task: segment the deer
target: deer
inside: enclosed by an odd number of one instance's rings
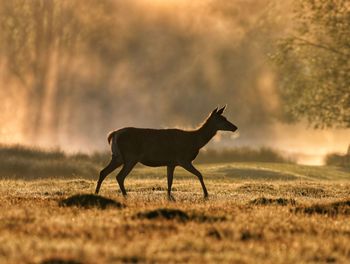
[[[223,116],[226,105],[219,109],[219,107],[215,108],[198,128],[193,130],[169,129],[157,129],[143,128],[127,127],[116,130],[109,133],[107,138],[111,148],[112,156],[110,162],[105,168],[101,170],[97,184],[95,194],[98,194],[102,183],[107,176],[114,170],[123,165],[116,178],[123,196],[126,198],[127,194],[124,184],[125,179],[137,163],[152,167],[167,166],[167,192],[169,201],[176,201],[171,192],[175,167],[180,166],[197,177],[201,185],[205,199],[208,199],[208,192],[204,182],[202,174],[196,169],[192,163],[197,156],[200,150],[216,135],[218,131],[228,131],[235,132],[238,128]]]

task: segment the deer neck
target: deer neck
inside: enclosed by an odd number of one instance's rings
[[[211,126],[206,122],[200,128],[196,130],[198,147],[201,148],[204,146],[216,135],[217,131],[216,129]]]

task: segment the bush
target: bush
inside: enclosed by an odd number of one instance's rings
[[[7,178],[16,178],[27,179],[59,177],[62,178],[69,178],[73,176],[77,176],[87,178],[95,178],[101,168],[100,163],[93,159],[94,156],[83,154],[79,154],[69,155],[59,150],[45,150],[20,146],[0,146],[0,157],[1,161],[0,166],[0,177]]]
[[[350,168],[350,155],[348,154],[343,155],[335,153],[331,153],[326,156],[325,163],[328,165],[337,166],[346,167]]]
[[[209,149],[201,152],[198,157],[197,160],[198,163],[213,163],[236,162],[267,162],[288,163],[296,163],[292,159],[283,157],[280,153],[275,150],[271,149],[272,148],[263,147],[259,149],[254,149],[247,147],[237,148],[227,149],[219,151],[213,149]]]

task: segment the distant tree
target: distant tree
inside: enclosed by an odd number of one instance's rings
[[[21,82],[22,86],[28,92],[27,113],[26,120],[29,125],[25,128],[31,140],[35,140],[39,133],[43,119],[43,108],[45,99],[48,95],[48,84],[54,69],[53,64],[59,65],[62,51],[64,46],[68,47],[75,39],[72,29],[72,21],[66,11],[66,4],[62,4],[57,1],[51,1],[37,0],[33,1],[16,0],[12,1],[2,1],[0,7],[1,14],[0,23],[0,48],[2,55],[6,60],[9,72]]]
[[[281,80],[280,90],[284,103],[286,117],[290,120],[297,120],[305,118],[316,128],[335,127],[350,128],[350,4],[348,0],[304,0],[295,2],[293,30],[289,37],[281,40],[278,46],[278,51],[273,58],[277,63]]]
[[[0,1],[0,51],[1,59],[5,59],[8,71],[20,81],[21,87],[27,91],[26,122],[23,128],[31,141],[35,142],[40,138],[43,127],[51,126],[53,135],[58,123],[63,103],[60,99],[68,96],[61,96],[68,93],[68,89],[74,87],[74,73],[71,65],[82,54],[93,57],[95,51],[99,57],[104,56],[110,58],[113,51],[111,47],[112,39],[116,38],[105,29],[115,28],[110,18],[113,11],[111,2],[94,0],[84,1],[35,0],[31,1],[22,0]],[[47,115],[51,121],[44,120]],[[47,102],[51,102],[48,110]]]

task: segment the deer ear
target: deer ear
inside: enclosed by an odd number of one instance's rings
[[[218,109],[218,107],[216,108],[211,112],[211,116],[217,113]]]
[[[225,105],[225,106],[218,110],[217,113],[217,114],[222,115],[227,105]]]

